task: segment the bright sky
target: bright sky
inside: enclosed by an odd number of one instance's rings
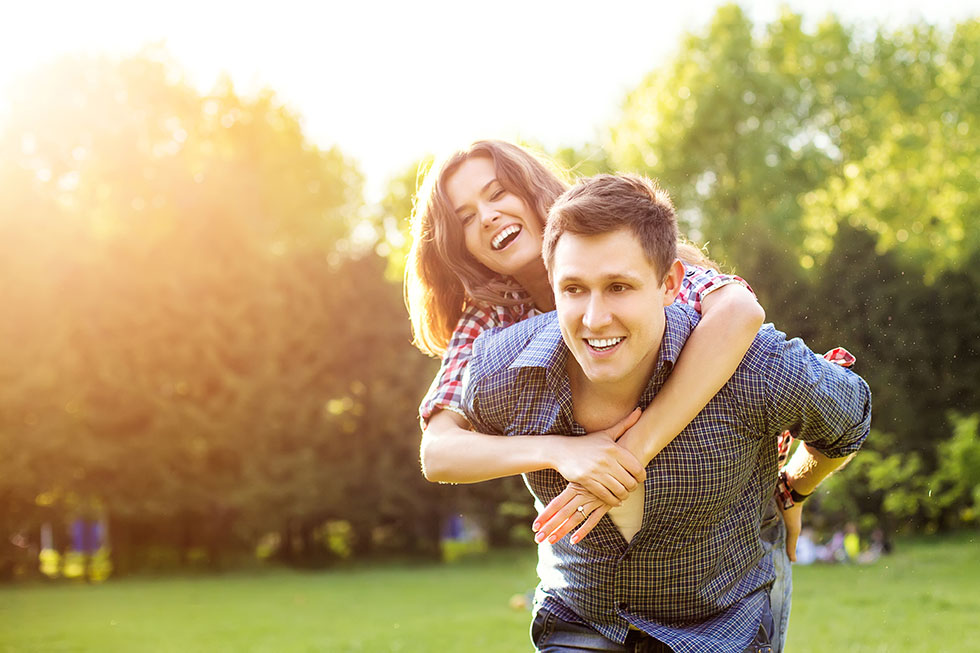
[[[626,92],[676,48],[682,31],[701,30],[721,3],[717,0],[658,1],[502,0],[474,3],[463,0],[417,0],[411,3],[368,0],[301,2],[296,0],[256,3],[198,0],[169,0],[165,2],[94,0],[63,2],[36,0],[6,4],[0,26],[0,90],[12,79],[61,54],[81,52],[131,55],[148,43],[163,43],[199,90],[208,91],[222,72],[231,75],[238,91],[248,94],[266,86],[302,118],[308,137],[324,147],[335,144],[358,161],[368,177],[369,196],[379,196],[385,181],[423,154],[461,145],[482,137],[537,140],[548,146],[584,143],[613,118]],[[980,14],[980,0],[862,0],[800,1],[757,0],[742,3],[757,23],[773,20],[784,3],[814,22],[831,10],[851,23],[896,25],[920,18],[942,26]]]

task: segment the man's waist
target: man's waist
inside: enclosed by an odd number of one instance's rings
[[[564,621],[587,625],[609,639],[622,642],[628,638],[630,632],[639,632],[671,645],[685,646],[696,642],[718,644],[719,633],[725,633],[726,641],[740,631],[748,639],[755,630],[764,610],[769,608],[768,584],[764,584],[740,600],[720,608],[706,616],[689,615],[680,619],[662,619],[645,614],[627,602],[620,602],[611,613],[599,615],[579,614],[580,606],[570,606],[568,601],[559,596],[564,592],[549,592],[539,587],[536,601],[537,609],[545,609]],[[743,651],[742,647],[734,646],[731,651]]]
[[[542,590],[588,621],[612,622],[624,611],[665,624],[685,623],[708,618],[727,609],[737,602],[771,583],[774,577],[772,563],[757,540],[752,552],[744,551],[736,555],[741,564],[720,568],[716,561],[730,558],[730,550],[706,560],[692,554],[666,558],[659,558],[630,551],[621,556],[609,556],[604,559],[589,555],[570,560],[558,553],[549,564],[538,565]]]

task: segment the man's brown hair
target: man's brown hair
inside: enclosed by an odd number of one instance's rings
[[[558,240],[566,233],[586,236],[603,234],[625,228],[632,232],[658,275],[664,276],[678,255],[678,231],[675,210],[668,194],[650,179],[636,175],[616,175],[602,174],[580,180],[556,200],[549,212],[543,239],[543,256],[548,273],[552,273],[554,254]]]

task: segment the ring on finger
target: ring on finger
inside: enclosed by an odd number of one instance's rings
[[[587,518],[587,514],[583,506],[579,505],[576,510],[580,513],[583,519]]]

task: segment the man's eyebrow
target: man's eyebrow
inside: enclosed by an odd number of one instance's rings
[[[481,195],[487,191],[487,189],[495,183],[499,183],[498,178],[494,178],[489,181],[480,189],[479,193]],[[455,208],[454,211],[457,214],[466,209],[466,205],[462,205]]]
[[[626,281],[635,283],[641,281],[640,276],[628,271],[623,272],[618,272],[610,273],[600,276],[598,279],[605,282],[614,281]],[[558,276],[555,279],[556,284],[573,282],[580,283],[583,281],[583,277],[576,273]]]

